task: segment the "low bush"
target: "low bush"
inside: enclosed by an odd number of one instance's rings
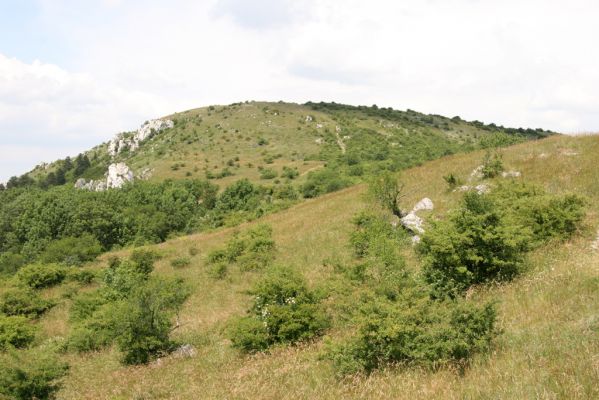
[[[16,273],[20,268],[26,264],[25,258],[21,255],[10,252],[7,252],[0,254],[0,275],[12,275]]]
[[[67,265],[80,265],[86,262],[92,261],[103,251],[100,243],[96,238],[89,234],[84,234],[79,237],[67,237],[50,243],[40,257],[41,261],[45,263],[63,263]]]
[[[290,344],[313,338],[321,334],[328,325],[327,316],[321,308],[318,300],[314,293],[308,290],[302,278],[288,269],[276,268],[268,273],[264,279],[257,284],[251,293],[254,297],[253,303],[248,312],[248,316],[234,319],[229,326],[229,336],[234,346],[246,352],[253,352],[266,350],[269,346],[279,343]]]
[[[491,152],[487,152],[483,160],[482,168],[481,172],[484,179],[487,179],[496,177],[504,171],[504,168],[502,158],[500,154],[496,152],[491,155]]]
[[[435,288],[436,296],[457,295],[471,285],[497,280],[504,280],[512,278],[522,270],[524,256],[527,251],[544,243],[550,238],[568,238],[576,229],[584,215],[584,200],[575,195],[557,196],[549,195],[539,188],[530,185],[514,183],[506,183],[499,186],[490,194],[465,193],[461,206],[445,221],[435,223],[423,236],[418,251],[424,256],[424,276]]]
[[[183,268],[189,266],[191,263],[191,259],[188,257],[179,257],[174,259],[170,261],[170,263],[173,268]]]
[[[0,299],[0,311],[9,316],[16,316],[18,315],[33,318],[38,317],[52,307],[54,303],[50,301],[42,299],[36,292],[28,288],[12,288],[3,293]]]
[[[65,278],[67,274],[67,269],[64,267],[57,264],[31,264],[20,269],[16,275],[17,279],[29,287],[36,289],[48,287],[56,285],[62,282]]]
[[[34,339],[36,330],[35,328],[26,317],[20,316],[5,316],[0,313],[0,352],[10,348],[22,348],[28,346]]]
[[[338,171],[329,168],[318,171],[309,172],[306,182],[300,187],[303,197],[308,198],[312,198],[324,194],[340,190],[352,184],[351,180],[340,175]]]
[[[275,243],[272,239],[272,227],[262,224],[249,229],[241,234],[237,233],[226,243],[225,248],[212,251],[208,255],[208,262],[212,264],[225,263],[237,263],[242,270],[252,270],[262,268],[271,264],[274,259]]]
[[[285,178],[292,180],[298,177],[299,175],[299,171],[295,168],[291,168],[287,166],[284,166],[281,175],[284,179]]]
[[[68,365],[58,360],[56,356],[43,349],[33,349],[25,352],[14,352],[8,355],[2,357],[0,364],[0,397],[21,400],[29,400],[34,399],[45,400],[54,399],[61,385],[61,379],[68,373]]]
[[[189,290],[181,280],[152,277],[154,255],[147,252],[136,252],[128,260],[112,259],[105,274],[104,285],[96,291],[83,294],[75,298],[71,311],[71,320],[75,325],[68,342],[68,348],[78,351],[97,350],[116,342],[122,354],[122,359],[125,364],[133,364],[146,363],[160,353],[171,349],[170,333],[173,328],[173,318],[189,295]]]
[[[260,179],[267,180],[276,178],[278,175],[278,173],[274,170],[269,168],[265,168],[260,171]]]
[[[475,353],[486,351],[496,333],[495,326],[496,312],[491,304],[482,307],[463,302],[435,302],[425,295],[409,295],[409,301],[394,302],[378,297],[366,302],[361,308],[353,323],[356,327],[356,332],[349,337],[330,344],[328,348],[327,357],[331,359],[339,374],[369,373],[383,366],[394,365],[436,367],[449,363],[466,361]]]

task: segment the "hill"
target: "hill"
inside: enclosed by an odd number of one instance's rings
[[[436,398],[440,399],[477,398],[597,398],[597,354],[599,350],[597,310],[599,306],[599,253],[597,249],[599,217],[599,176],[596,168],[599,140],[597,136],[574,137],[554,136],[541,140],[517,144],[501,151],[506,171],[520,172],[485,180],[492,193],[504,182],[520,180],[536,184],[552,195],[575,193],[585,197],[587,204],[584,220],[570,239],[558,238],[542,244],[525,256],[526,270],[512,281],[472,287],[466,296],[471,307],[496,301],[499,335],[493,340],[490,351],[474,355],[467,365],[448,364],[430,368],[393,365],[347,379],[339,379],[330,360],[323,356],[328,341],[341,339],[351,327],[341,316],[357,299],[353,292],[344,297],[345,280],[339,278],[339,270],[354,263],[354,252],[350,245],[356,213],[375,209],[362,183],[320,196],[238,226],[181,237],[148,247],[159,255],[153,275],[181,278],[190,285],[190,295],[178,317],[178,328],[171,333],[175,342],[191,345],[194,350],[186,356],[174,353],[142,366],[122,366],[120,353],[115,346],[90,353],[65,352],[61,357],[71,366],[58,398],[281,398]],[[277,346],[264,353],[246,355],[230,345],[228,328],[231,318],[244,314],[253,298],[247,291],[264,278],[265,270],[246,270],[234,263],[219,272],[211,261],[215,253],[234,238],[265,223],[272,227],[272,239],[276,245],[272,263],[284,265],[304,276],[310,290],[331,292],[323,303],[335,316],[324,340],[317,339],[294,346]],[[437,221],[446,220],[462,200],[461,190],[449,190],[443,178],[451,172],[467,186],[480,183],[473,172],[481,163],[485,152],[449,155],[403,171],[404,193],[401,203],[406,210],[425,196],[434,202],[434,210],[422,213],[427,231]],[[57,303],[35,323],[41,328],[38,344],[62,343],[73,331],[72,309],[75,299],[101,285],[99,277],[90,284],[72,282],[41,290],[42,297]],[[169,165],[185,156],[183,146],[162,164],[142,153],[125,158],[133,166],[151,165],[156,169],[152,179],[180,176]],[[408,270],[420,275],[421,261],[411,245],[404,244],[400,248]],[[132,251],[127,249],[103,255],[99,260],[83,267],[83,271],[103,272],[111,256],[127,257]],[[289,105],[293,112],[282,106],[277,114],[299,125],[305,120],[306,108]],[[331,114],[313,110],[313,120],[332,126],[345,121],[333,105]],[[323,150],[313,142],[319,128],[312,128],[298,151],[302,156]],[[355,117],[350,123],[364,124],[377,133],[379,122]],[[248,146],[256,152],[242,162],[257,162],[264,156],[259,147]],[[270,144],[276,141],[267,128],[253,129]],[[178,135],[189,135],[193,128],[179,123]],[[230,146],[218,161],[235,156],[234,145]],[[335,148],[334,130],[326,140],[331,151]],[[292,150],[276,160],[293,161]],[[251,167],[237,172],[251,177]],[[310,169],[313,165],[300,162],[296,167]],[[222,120],[234,120],[233,114],[222,114]],[[388,127],[399,136],[401,129]],[[12,283],[5,281],[2,292]],[[472,138],[465,134],[462,144]],[[160,142],[152,143],[158,151]],[[220,145],[228,143],[223,136]],[[200,111],[207,114],[217,110]]]
[[[169,121],[171,125],[148,121],[137,131],[119,133],[111,143],[104,143],[72,160],[68,159],[41,165],[22,177],[14,177],[9,182],[9,187],[24,186],[35,184],[44,187],[65,184],[74,184],[77,179],[104,180],[110,164],[125,163],[136,177],[156,182],[166,179],[198,178],[211,180],[223,187],[242,178],[247,178],[254,182],[278,184],[289,177],[299,175],[298,184],[305,182],[309,172],[324,169],[332,171],[342,181],[356,183],[364,176],[385,169],[399,170],[445,155],[546,137],[554,133],[539,129],[507,128],[493,124],[487,125],[477,121],[469,122],[457,117],[449,118],[410,111],[399,111],[388,108],[347,106],[333,103],[309,103],[302,105],[287,103],[246,102],[222,106],[213,106],[186,111],[164,117],[161,121]]]

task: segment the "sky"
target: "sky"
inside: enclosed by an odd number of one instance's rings
[[[306,102],[310,100],[393,107],[518,127],[538,127],[569,133],[599,131],[599,23],[599,1],[589,0],[167,0],[0,0],[0,182],[31,169],[38,163],[77,154],[111,138],[117,132],[135,130],[143,121],[196,107],[250,100]]]

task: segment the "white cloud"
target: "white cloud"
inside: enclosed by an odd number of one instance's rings
[[[0,144],[54,143],[58,147],[71,143],[82,149],[106,139],[116,131],[135,128],[142,120],[189,108],[252,99],[301,101],[320,100],[407,108],[515,126],[541,127],[570,132],[599,129],[599,52],[593,51],[599,28],[594,19],[599,13],[599,3],[592,0],[521,0],[490,1],[486,0],[422,0],[384,1],[333,0],[281,1],[204,0],[140,1],[103,0],[75,3],[65,0],[43,0],[38,25],[50,30],[72,54],[63,67],[37,62],[30,64],[0,56]]]

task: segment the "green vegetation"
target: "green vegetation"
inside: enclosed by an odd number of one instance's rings
[[[151,276],[155,256],[150,252],[136,251],[128,260],[112,259],[106,272],[104,285],[95,292],[87,293],[75,299],[70,318],[75,322],[75,328],[69,340],[69,347],[80,352],[97,350],[116,342],[122,354],[122,361],[126,364],[143,364],[160,354],[168,352],[174,347],[170,337],[173,326],[173,318],[189,295],[189,291],[181,280],[163,278]]]
[[[452,296],[476,284],[510,279],[522,271],[525,253],[549,239],[556,237],[567,239],[576,229],[584,215],[583,207],[584,202],[579,196],[567,195],[562,197],[550,196],[540,189],[529,185],[512,183],[500,185],[489,194],[467,193],[458,209],[450,215],[448,220],[436,223],[423,237],[419,250],[426,260],[424,271],[426,278],[435,288],[435,293],[437,297]]]
[[[276,343],[291,344],[319,336],[328,325],[327,318],[318,303],[318,298],[307,287],[301,276],[287,268],[275,268],[268,271],[266,275],[255,287],[250,293],[253,297],[253,303],[248,312],[249,316],[235,319],[230,324],[230,338],[234,346],[246,352],[252,352],[264,350]]]
[[[136,171],[154,170],[149,180],[100,193],[72,189],[76,161],[72,160],[63,186],[39,184],[65,160],[31,171],[29,183],[0,192],[0,398],[349,398],[411,399],[416,398],[598,398],[595,356],[599,351],[597,313],[599,298],[597,235],[599,189],[595,165],[599,147],[596,137],[555,137],[529,142],[548,134],[537,130],[514,130],[460,120],[370,107],[246,103],[190,111],[172,116],[176,127],[110,160],[104,145],[86,153],[90,166],[79,170],[86,179],[102,177],[106,163],[124,161]],[[434,200],[435,209],[418,212],[426,232],[417,239],[396,220],[424,196]],[[265,164],[279,176],[265,181],[259,178]],[[478,168],[487,148],[490,175]],[[211,182],[185,178],[211,173]],[[496,147],[521,143],[498,152]],[[457,153],[483,149],[470,155]],[[484,182],[484,193],[475,193]]]
[[[67,372],[68,368],[66,364],[58,360],[50,351],[37,349],[22,353],[12,353],[8,355],[2,355],[0,365],[0,395],[4,398],[22,400],[38,399],[43,400],[54,399],[61,385],[61,380]]]

